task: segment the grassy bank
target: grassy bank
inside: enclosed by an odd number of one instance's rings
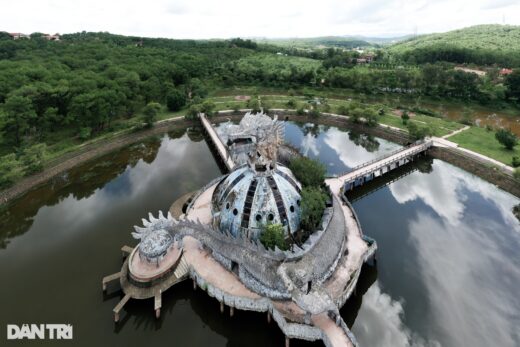
[[[471,128],[449,138],[449,140],[456,143],[460,146],[484,155],[511,166],[512,164],[512,157],[515,156],[520,157],[520,147],[517,145],[513,151],[505,149],[501,144],[499,144],[495,137],[495,132],[487,130],[483,128],[475,127],[471,127]]]
[[[337,95],[341,91],[319,90],[315,89],[298,91],[251,87],[228,88],[211,94],[204,100],[212,103],[214,111],[243,109],[257,104],[256,99],[260,99],[261,105],[269,109],[309,109],[316,106],[320,112],[341,113],[342,110],[356,108],[377,113],[377,122],[407,131],[407,127],[395,110],[395,104],[403,105],[395,100],[389,102],[388,96],[380,98],[379,102],[372,101],[368,102],[363,95],[357,95],[357,98],[351,98],[349,94]],[[139,132],[143,125],[142,114],[137,114],[132,117],[116,120],[105,130],[89,140],[81,140],[73,129],[65,129],[47,134],[44,140],[46,147],[43,159],[43,168],[47,169],[82,152],[87,147],[94,146],[98,143],[106,143],[123,135]],[[506,150],[496,141],[494,131],[488,131],[483,128],[473,127],[449,138],[463,147],[510,165],[514,156],[520,156],[520,148],[513,151]],[[408,121],[420,127],[429,127],[433,135],[440,137],[451,133],[464,127],[464,125],[446,118],[440,117],[434,111],[435,117],[428,115],[430,108],[423,108],[427,114],[413,113]],[[169,112],[164,105],[158,113],[156,118],[158,122],[168,119],[184,116],[190,110],[188,106],[176,112]],[[237,95],[249,95],[253,102],[237,99]],[[22,179],[23,172],[17,180]]]

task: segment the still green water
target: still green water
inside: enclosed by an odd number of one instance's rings
[[[110,287],[107,296],[101,293],[101,277],[121,269],[121,245],[136,245],[129,232],[149,211],[166,210],[175,199],[202,186],[221,173],[206,143],[197,131],[182,129],[126,148],[76,168],[22,197],[0,213],[0,346],[37,345],[29,340],[7,342],[5,325],[11,323],[71,323],[74,328],[74,339],[70,341],[38,341],[38,345],[111,346],[262,346],[283,345],[284,338],[275,324],[268,325],[264,314],[237,311],[233,318],[219,313],[219,303],[200,290],[193,291],[189,282],[182,283],[164,294],[161,320],[155,320],[152,300],[131,301],[126,305],[120,324],[113,324],[112,310],[121,297],[116,285]],[[520,224],[511,211],[520,201],[490,184],[442,161],[426,158],[357,191],[351,197],[365,233],[379,241],[378,263],[365,265],[357,292],[341,311],[362,346],[519,346],[520,302],[518,291],[520,284]],[[286,140],[311,157],[317,158],[327,165],[329,173],[337,174],[399,147],[389,142],[336,128],[306,124],[286,123]],[[291,340],[291,346],[310,344]]]

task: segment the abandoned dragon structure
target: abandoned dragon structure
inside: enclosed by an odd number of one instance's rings
[[[274,319],[286,337],[286,346],[292,338],[312,341],[321,340],[328,346],[357,346],[356,340],[338,312],[355,288],[363,263],[375,254],[377,246],[375,241],[363,235],[356,214],[343,194],[344,182],[339,178],[330,178],[325,181],[330,197],[319,226],[304,243],[299,243],[297,237],[300,230],[301,204],[301,186],[289,168],[281,163],[281,157],[294,155],[284,144],[284,123],[261,113],[257,114],[246,113],[238,125],[229,122],[221,125],[218,132],[203,114],[199,115],[203,128],[220,159],[227,165],[229,173],[212,181],[196,192],[186,195],[173,204],[166,216],[161,211],[156,218],[152,213],[131,233],[139,242],[135,248],[123,247],[123,252],[127,255],[121,271],[102,279],[105,291],[109,282],[118,280],[125,295],[114,309],[116,322],[123,307],[128,300],[153,298],[156,316],[160,316],[161,294],[176,283],[191,277],[194,289],[198,286],[220,302],[221,312],[228,306],[232,316],[235,309],[266,312],[268,321]],[[270,223],[282,224],[286,239],[291,245],[288,250],[266,249],[259,240],[265,225]]]

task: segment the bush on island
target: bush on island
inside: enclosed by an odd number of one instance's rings
[[[323,183],[325,178],[326,170],[325,166],[321,163],[315,160],[305,157],[299,157],[291,160],[289,164],[289,167],[298,180],[304,187],[311,186],[316,187],[320,187]]]
[[[283,225],[279,224],[267,224],[262,232],[260,236],[260,240],[263,245],[268,249],[275,249],[275,246],[282,250],[287,250],[288,248],[287,242],[285,241]]]

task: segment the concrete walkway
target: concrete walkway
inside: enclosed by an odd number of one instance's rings
[[[203,248],[201,242],[190,236],[183,237],[184,256],[190,267],[202,278],[208,283],[231,296],[238,298],[245,298],[258,300],[262,299],[262,297],[246,288],[236,275],[226,269],[213,258],[212,254]]]
[[[335,347],[353,347],[354,345],[341,326],[339,326],[325,313],[317,315],[313,315],[311,318],[314,325],[322,330],[326,337],[330,341],[330,346]]]

